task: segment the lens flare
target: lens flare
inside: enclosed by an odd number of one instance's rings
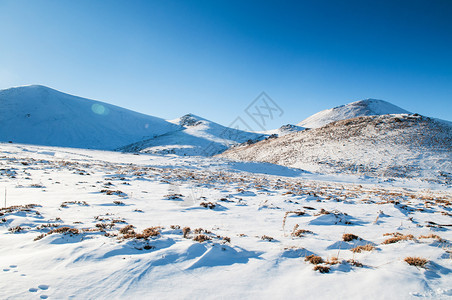
[[[107,115],[109,113],[109,109],[101,104],[96,103],[92,105],[91,108],[94,113],[100,115]]]

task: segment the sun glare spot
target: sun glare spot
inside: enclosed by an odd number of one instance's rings
[[[101,104],[96,103],[94,104],[93,104],[91,108],[94,113],[101,115],[107,115],[109,112],[108,108],[107,108]]]

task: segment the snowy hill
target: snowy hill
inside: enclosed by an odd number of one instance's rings
[[[430,118],[417,115],[400,114],[396,115],[368,116],[334,122],[323,127],[290,134],[280,138],[265,140],[252,145],[231,149],[222,154],[223,157],[234,159],[266,162],[304,169],[310,171],[324,173],[339,173],[360,174],[388,178],[421,178],[425,180],[452,184],[452,127],[450,122]]]
[[[34,85],[0,90],[0,141],[10,141],[18,143],[83,148],[87,148],[111,150],[131,143],[173,131],[180,130],[180,126],[168,122],[159,118],[142,114],[102,102],[82,98],[63,93],[44,86]]]
[[[249,140],[256,140],[265,138],[266,134],[254,133],[226,127],[216,123],[192,114],[188,114],[171,121],[174,125],[183,126],[184,130],[171,132],[160,136],[135,143],[120,148],[119,150],[126,152],[156,153],[163,154],[167,153],[181,155],[190,155],[211,156],[222,152],[234,145],[245,142]]]
[[[310,128],[318,128],[335,121],[343,120],[363,116],[391,114],[396,114],[411,113],[386,101],[373,99],[367,99],[363,100],[321,111],[307,118],[297,125],[300,126]]]
[[[282,136],[295,132],[302,131],[306,129],[306,128],[300,126],[289,124],[288,124],[281,126],[282,127],[276,129],[270,130],[265,131],[264,133],[268,135],[275,135],[279,137]]]

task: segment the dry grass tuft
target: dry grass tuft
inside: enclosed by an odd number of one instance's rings
[[[61,227],[52,230],[47,233],[49,235],[54,233],[71,234],[78,234],[81,232],[76,228],[65,227]]]
[[[428,262],[428,260],[420,257],[407,257],[403,260],[406,262],[410,265],[416,266],[419,267],[424,267]]]
[[[399,242],[399,241],[414,240],[414,236],[412,234],[404,235],[397,232],[397,233],[392,234],[394,235],[394,237],[386,239],[382,244],[391,244]],[[387,235],[386,233],[385,235]]]
[[[211,240],[212,239],[208,236],[203,234],[200,234],[196,236],[193,239],[193,240],[201,243],[205,241]]]
[[[319,256],[317,256],[313,254],[305,257],[305,261],[307,261],[313,264],[320,264],[324,262],[324,260]]]
[[[314,266],[313,270],[315,271],[319,271],[321,273],[328,273],[330,272],[330,268],[327,266],[318,265]]]
[[[292,236],[299,237],[303,237],[305,233],[306,234],[312,234],[313,232],[309,230],[301,229],[297,229],[299,230],[296,230],[292,232]]]
[[[216,204],[211,202],[201,202],[200,205],[201,206],[205,208],[214,209],[216,206]]]
[[[126,225],[126,226],[120,229],[119,232],[119,233],[124,234],[132,234],[136,232],[133,230],[134,226],[132,225]]]
[[[374,246],[370,244],[367,244],[363,246],[358,246],[354,248],[350,249],[351,251],[355,253],[359,253],[363,251],[371,251],[375,249],[375,246]]]
[[[273,242],[274,238],[266,235],[264,235],[260,238],[263,240],[266,240],[271,242],[272,240]]]
[[[439,236],[435,234],[431,234],[427,235],[423,235],[419,236],[419,239],[435,239],[439,241],[439,242],[443,242],[447,241],[445,240]]]
[[[351,259],[347,261],[348,263],[354,266],[359,267],[363,267],[363,264],[356,260],[352,259]]]
[[[343,234],[343,241],[347,242],[359,239],[360,238],[356,235],[349,233],[345,233],[347,234]]]

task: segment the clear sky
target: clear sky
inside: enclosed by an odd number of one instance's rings
[[[172,119],[190,112],[226,125],[239,116],[244,116],[244,110],[263,90],[284,110],[284,115],[267,125],[274,128],[289,123],[293,124],[320,110],[366,98],[383,99],[412,112],[452,120],[452,1],[419,0],[361,1],[172,1],[28,0],[0,0],[0,89],[18,85],[41,84],[75,95],[103,101],[166,119]]]

